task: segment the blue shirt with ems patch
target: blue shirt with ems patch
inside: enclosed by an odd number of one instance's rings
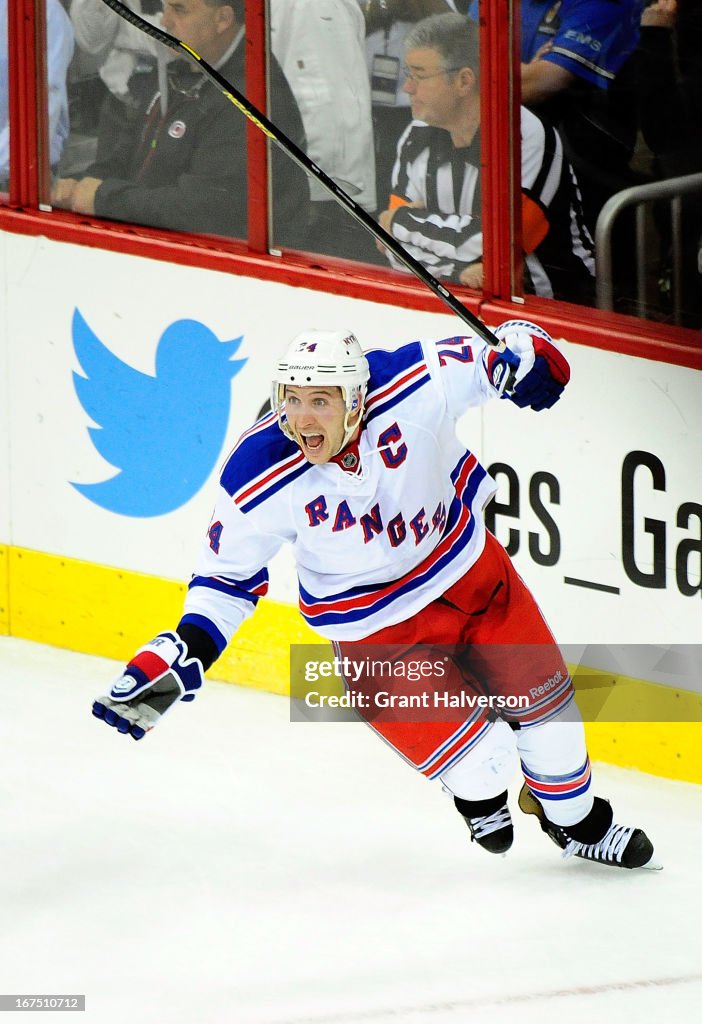
[[[521,57],[524,62],[531,61],[541,46],[551,42],[552,48],[542,59],[555,63],[579,77],[601,88],[607,87],[638,42],[643,0],[541,0],[521,0]]]
[[[530,62],[545,43],[551,43],[553,48],[541,58],[555,63],[584,80],[602,88],[607,87],[638,42],[640,20],[645,0],[521,0],[521,58],[524,63]],[[474,0],[470,8],[470,16],[477,20],[479,9],[478,0]]]

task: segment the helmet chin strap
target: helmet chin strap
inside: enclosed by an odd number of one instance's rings
[[[351,412],[347,410],[344,419],[344,436],[338,450],[333,454],[332,458],[336,457],[349,443],[353,436],[359,428],[363,414],[364,404],[362,401],[359,408]],[[349,420],[352,415],[357,415],[356,423],[352,426],[349,425]]]
[[[286,423],[286,431],[288,436],[302,449],[303,447],[301,435],[288,424],[290,423]]]

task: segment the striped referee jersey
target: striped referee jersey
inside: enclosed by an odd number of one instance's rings
[[[463,269],[482,260],[483,247],[481,218],[480,131],[469,146],[455,148],[449,132],[414,120],[399,141],[390,206],[396,208],[390,229],[395,238],[436,277],[458,282]],[[576,177],[565,155],[559,133],[530,110],[521,107],[522,234],[524,253],[525,291],[536,295],[590,304],[594,293],[594,245],[583,219],[581,199]],[[388,259],[398,269],[405,269],[389,252]]]

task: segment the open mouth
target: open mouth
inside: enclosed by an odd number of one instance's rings
[[[301,434],[301,439],[303,443],[303,449],[308,453],[313,455],[321,452],[324,444],[324,436],[321,434]]]

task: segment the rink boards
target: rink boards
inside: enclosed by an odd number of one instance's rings
[[[0,522],[0,632],[121,659],[152,634],[175,624],[201,536],[209,521],[218,467],[242,431],[254,420],[268,396],[271,363],[294,333],[306,326],[350,326],[366,348],[394,346],[415,338],[462,335],[462,324],[449,315],[413,311],[279,284],[0,232],[0,269],[7,300],[0,318]],[[702,477],[699,373],[691,369],[564,343],[574,374],[566,399],[548,413],[534,414],[497,400],[461,420],[460,436],[493,472],[499,487],[491,525],[534,592],[557,638],[568,645],[631,645],[631,650],[694,644],[699,635],[701,591]],[[688,694],[661,673],[638,675],[619,657],[616,670],[647,706],[633,722],[589,724],[592,756],[702,782],[696,693]],[[282,693],[288,690],[288,644],[315,641],[295,609],[296,585],[291,556],[284,552],[271,565],[271,591],[217,665],[217,677]],[[212,380],[195,395],[198,374],[175,378],[164,371],[169,341],[175,340]],[[148,412],[161,401],[164,438],[174,438],[173,450],[135,443],[141,418],[154,434]],[[212,344],[237,340],[235,374],[212,357]],[[197,400],[204,405],[209,433],[196,427],[180,436]],[[98,487],[121,471],[125,487]],[[651,720],[651,708],[660,708],[665,725]],[[154,379],[168,388],[154,400]],[[594,665],[606,675],[614,666]]]

